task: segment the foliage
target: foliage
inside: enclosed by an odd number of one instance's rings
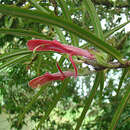
[[[130,124],[130,103],[129,99],[130,95],[130,77],[129,73],[130,61],[130,32],[126,32],[123,27],[129,24],[129,12],[128,10],[129,6],[128,1],[124,1],[122,0],[114,2],[101,0],[56,0],[27,0],[1,0],[0,3],[0,78],[0,96],[4,99],[1,100],[0,111],[8,114],[9,116],[8,120],[11,121],[11,128],[21,129],[30,122],[35,122],[34,129],[44,129],[48,130],[61,129],[74,129],[78,130],[80,128],[83,130],[97,129],[102,130],[110,129],[111,130],[115,129],[123,130],[130,129],[129,122]],[[77,79],[71,77],[63,81],[55,81],[36,89],[33,89],[28,86],[28,82],[32,79],[47,72],[52,73],[58,72],[56,65],[57,61],[63,71],[74,70],[66,54],[59,54],[52,52],[32,52],[28,50],[26,45],[27,41],[32,39],[57,40],[64,44],[72,45],[78,47],[89,50],[96,58],[94,61],[78,56],[74,56],[74,60],[78,69],[78,73],[79,75]],[[126,22],[121,25],[121,21],[126,17]],[[101,20],[106,22],[101,24]],[[83,67],[85,63],[87,67]]]

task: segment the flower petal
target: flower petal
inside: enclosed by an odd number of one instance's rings
[[[35,51],[33,50],[38,51],[55,51],[61,53],[65,53],[71,55],[77,55],[87,57],[89,59],[95,59],[93,54],[92,54],[88,51],[80,48],[74,47],[75,46],[61,44],[61,43],[55,40],[52,41],[46,40],[34,39],[36,40],[29,40],[27,44],[27,45],[29,49],[30,50]]]
[[[63,45],[57,41],[56,40],[52,41],[46,40],[34,39],[36,40],[29,40],[27,44],[27,45],[29,49],[29,50],[36,51],[53,51],[61,53],[66,53],[64,46],[65,45]]]
[[[47,73],[44,74],[44,75],[37,77],[33,79],[29,82],[29,86],[31,86],[33,88],[38,88],[36,87],[41,86],[47,84],[49,82],[57,80],[63,80],[63,75],[61,72],[56,73],[52,74],[51,74],[47,72]],[[74,76],[74,72],[68,71],[64,71],[66,72],[63,72],[65,77],[64,78],[65,78],[69,77]]]

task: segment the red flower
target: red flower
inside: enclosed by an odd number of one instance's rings
[[[80,48],[74,47],[75,46],[61,44],[61,43],[55,40],[51,41],[47,40],[43,40],[38,39],[34,40],[29,40],[27,44],[27,45],[29,49],[29,50],[36,51],[54,51],[56,52],[69,54],[69,58],[75,70],[75,77],[77,77],[77,69],[75,64],[72,58],[73,55],[83,56],[87,58],[92,60],[95,59],[93,54],[92,54],[88,51]]]
[[[74,72],[69,71],[65,71],[65,72],[60,73],[62,72],[60,72],[52,74],[48,73],[48,72],[41,76],[37,77],[34,79],[33,79],[29,82],[29,86],[31,86],[33,88],[37,88],[39,86],[45,85],[46,83],[57,80],[63,80],[68,77],[74,76]]]
[[[36,51],[54,51],[62,53],[66,53],[72,56],[74,55],[83,56],[89,59],[94,59],[94,55],[89,52],[89,51],[79,48],[69,45],[66,45],[62,44],[59,42],[55,40],[51,41],[47,40],[43,40],[37,39],[35,40],[29,40],[27,44],[28,48],[33,51],[35,50]]]

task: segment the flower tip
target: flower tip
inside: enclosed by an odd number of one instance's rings
[[[35,88],[37,88],[37,86],[34,86],[31,81],[28,83],[28,86],[34,89]]]
[[[38,82],[34,80],[36,79],[32,79],[28,84],[28,86],[32,88],[33,89],[40,87],[41,85],[37,83]]]
[[[41,50],[41,46],[43,45],[44,40],[36,39],[34,40],[29,40],[27,43],[27,45],[28,49],[32,51],[37,50],[37,51]]]
[[[33,47],[35,42],[34,40],[29,40],[27,43],[27,45],[28,49],[33,51]]]

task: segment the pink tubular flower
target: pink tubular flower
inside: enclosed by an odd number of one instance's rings
[[[52,41],[46,40],[34,39],[36,40],[29,40],[27,44],[28,48],[33,51],[33,50],[38,51],[55,51],[61,53],[66,53],[72,56],[74,55],[83,56],[89,59],[94,59],[94,55],[89,52],[89,51],[79,48],[69,45],[66,45],[62,44],[59,42],[55,40]]]
[[[63,80],[68,77],[74,76],[74,72],[69,71],[65,71],[65,72],[60,73],[62,72],[60,72],[52,74],[48,73],[48,72],[41,76],[37,77],[33,79],[29,82],[29,86],[31,86],[33,88],[38,88],[36,87],[44,85],[52,81],[59,80]]]
[[[29,50],[36,51],[54,51],[56,52],[69,54],[69,58],[75,70],[75,77],[77,77],[77,69],[75,64],[72,58],[72,56],[83,56],[91,60],[95,59],[93,54],[92,54],[88,51],[80,48],[74,47],[75,46],[61,44],[61,43],[55,40],[51,41],[47,40],[43,40],[37,39],[35,40],[29,40],[27,44],[27,45],[29,49]]]

